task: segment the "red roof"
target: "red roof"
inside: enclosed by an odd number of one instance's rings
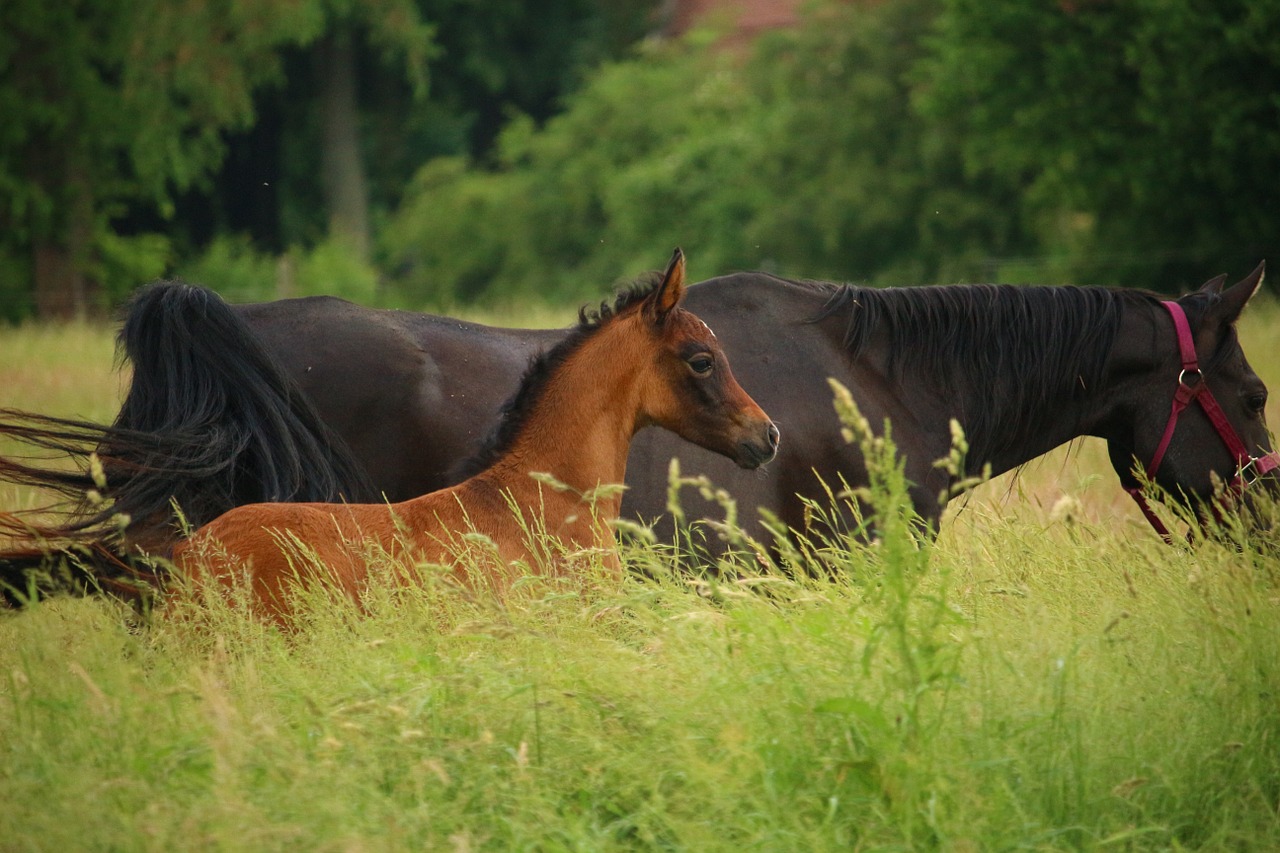
[[[798,10],[803,0],[668,0],[661,12],[663,18],[662,27],[664,34],[677,36],[700,24],[724,26],[732,30],[731,41],[748,41],[763,31],[794,26],[799,20]]]

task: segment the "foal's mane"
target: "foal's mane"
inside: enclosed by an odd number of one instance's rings
[[[997,420],[1007,437],[1011,428],[1018,438],[1036,436],[1059,416],[1064,402],[1083,397],[1104,383],[1108,361],[1126,306],[1156,305],[1159,296],[1143,291],[1097,287],[986,285],[956,285],[882,289],[832,284],[829,298],[814,320],[839,315],[845,318],[844,348],[855,359],[868,350],[876,334],[888,335],[888,373],[895,381],[910,373],[916,381],[926,380],[938,388],[970,391],[953,396],[964,418],[974,458],[990,458]],[[1010,412],[1021,412],[1021,423],[1008,423]]]
[[[594,307],[585,305],[579,309],[577,325],[556,345],[532,357],[516,392],[502,407],[498,424],[472,456],[453,468],[451,480],[460,482],[487,469],[507,453],[524,427],[552,377],[585,343],[611,320],[641,302],[657,289],[662,282],[662,273],[653,272],[644,274],[620,290],[611,301],[607,300]]]

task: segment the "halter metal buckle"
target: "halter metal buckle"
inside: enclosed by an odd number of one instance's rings
[[[1178,375],[1178,384],[1189,389],[1199,385],[1202,381],[1203,377],[1202,373],[1198,367],[1189,369],[1183,368]]]

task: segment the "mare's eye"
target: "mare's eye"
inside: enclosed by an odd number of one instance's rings
[[[1247,407],[1251,412],[1256,413],[1262,412],[1266,405],[1268,399],[1266,392],[1250,394],[1245,401]]]
[[[691,370],[696,374],[703,376],[708,375],[712,370],[714,366],[714,360],[710,355],[704,354],[700,354],[688,359],[687,362]]]

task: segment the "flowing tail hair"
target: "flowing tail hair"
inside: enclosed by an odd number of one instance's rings
[[[345,442],[324,423],[301,389],[237,314],[214,291],[178,282],[158,282],[139,290],[129,302],[117,343],[122,357],[133,364],[132,385],[113,425],[0,409],[0,435],[41,451],[37,460],[0,457],[0,480],[52,490],[61,500],[37,511],[0,514],[0,590],[10,603],[26,599],[33,588],[32,571],[54,559],[77,579],[70,586],[111,587],[134,576],[157,580],[153,561],[135,559],[141,551],[164,554],[180,537],[179,517],[194,529],[240,504],[283,501],[377,501],[378,493]],[[77,471],[49,465],[54,457],[74,458]],[[26,519],[53,511],[60,520],[36,524]]]

